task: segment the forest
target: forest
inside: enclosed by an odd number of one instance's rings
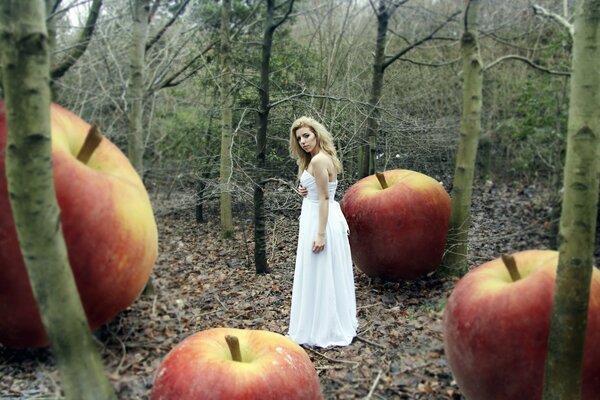
[[[600,217],[598,201],[600,166],[600,73],[595,62],[600,56],[600,0],[2,0],[0,4],[0,159],[0,242],[0,398],[159,399],[152,386],[162,361],[178,344],[198,332],[216,328],[269,331],[285,336],[288,331],[301,207],[298,166],[290,153],[290,124],[301,116],[311,116],[331,132],[341,166],[335,200],[344,203],[356,182],[403,169],[421,174],[448,193],[448,226],[443,225],[443,255],[431,269],[405,279],[365,272],[358,264],[352,239],[358,332],[351,345],[342,347],[301,346],[314,369],[322,396],[327,399],[485,399],[494,398],[594,399],[600,391],[600,271]],[[452,316],[461,317],[457,289],[484,279],[481,266],[500,269],[512,286],[523,285],[518,307],[511,297],[506,325],[490,323],[480,344],[485,359],[462,363],[470,337],[461,324],[451,336]],[[535,274],[523,265],[551,256],[554,270],[542,273],[552,292],[529,283]],[[132,259],[145,269],[122,280],[110,275]],[[68,156],[112,176],[107,181],[68,165]],[[363,240],[376,255],[392,233],[386,231]],[[540,321],[542,331],[532,334],[517,322],[522,311],[526,321]],[[78,264],[99,268],[80,283]],[[494,358],[492,336],[499,336],[499,356]],[[424,225],[423,237],[434,235],[435,227]],[[536,298],[550,299],[542,311]],[[18,303],[31,289],[29,304]],[[82,291],[92,293],[88,304]]]

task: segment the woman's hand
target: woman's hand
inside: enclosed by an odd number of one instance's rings
[[[313,242],[312,251],[315,253],[319,253],[324,250],[325,244],[325,235],[323,234],[318,234],[314,241]]]
[[[306,197],[308,193],[308,189],[301,184],[300,184],[298,188],[298,190],[300,194],[302,197]]]

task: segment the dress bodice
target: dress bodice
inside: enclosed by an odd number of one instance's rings
[[[300,178],[300,183],[308,190],[308,194],[306,198],[313,201],[318,201],[319,199],[316,182],[316,179],[306,170],[304,170]],[[338,182],[337,180],[332,182],[328,182],[329,200],[332,201],[334,200]]]

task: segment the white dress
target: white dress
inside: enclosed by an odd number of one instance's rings
[[[348,225],[338,203],[334,199],[338,181],[329,182],[329,209],[324,250],[319,253],[312,253],[312,244],[317,234],[319,222],[319,200],[315,178],[305,170],[300,179],[301,184],[308,189],[308,194],[304,199],[302,204],[292,297],[289,331],[288,336],[297,343],[321,347],[338,346],[345,346],[351,343],[357,328],[355,293],[353,270],[348,235]]]

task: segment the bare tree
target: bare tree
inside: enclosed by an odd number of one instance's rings
[[[370,0],[372,6],[378,21],[375,51],[373,65],[373,71],[371,89],[369,104],[369,113],[367,119],[367,126],[366,135],[360,148],[359,163],[359,177],[364,177],[375,173],[376,146],[379,127],[379,111],[383,85],[383,81],[385,70],[393,63],[411,51],[424,43],[433,39],[438,31],[440,30],[457,15],[461,12],[458,11],[453,13],[444,21],[436,27],[427,35],[407,45],[403,49],[391,56],[386,57],[385,53],[389,20],[399,7],[409,0],[404,0],[400,1],[380,0],[377,6]]]
[[[232,207],[232,197],[231,193],[232,189],[232,159],[231,155],[232,141],[232,108],[230,63],[230,22],[231,0],[223,0],[221,7],[221,43],[220,47],[221,67],[221,80],[220,85],[221,95],[221,110],[222,114],[221,133],[220,181],[220,211],[221,233],[223,237],[230,238],[233,234]]]
[[[593,269],[595,235],[596,229],[600,158],[600,73],[597,67],[597,61],[600,56],[600,0],[582,0],[575,15],[572,66],[573,73],[570,88],[570,98],[567,149],[564,179],[564,194],[559,233],[560,245],[556,285],[544,379],[544,399],[570,399],[581,398],[582,368],[591,278]]]
[[[256,274],[268,273],[268,267],[266,253],[266,244],[264,202],[264,179],[263,174],[266,164],[266,144],[269,112],[271,108],[269,93],[271,52],[274,34],[277,28],[283,24],[292,11],[295,0],[287,0],[279,4],[274,0],[264,0],[266,5],[266,15],[263,34],[260,79],[260,84],[258,88],[260,103],[257,118],[256,150],[257,164],[256,177],[254,193],[254,225],[255,247],[254,253]],[[277,20],[275,16],[276,9],[287,7],[284,15]]]
[[[461,40],[461,47],[463,71],[463,108],[458,152],[456,158],[451,199],[451,218],[449,228],[448,244],[444,261],[445,272],[456,275],[461,275],[467,270],[467,256],[468,234],[471,223],[471,202],[477,147],[481,131],[482,88],[483,84],[483,66],[479,49],[478,32],[478,19],[479,0],[468,0],[464,15],[464,30]]]

